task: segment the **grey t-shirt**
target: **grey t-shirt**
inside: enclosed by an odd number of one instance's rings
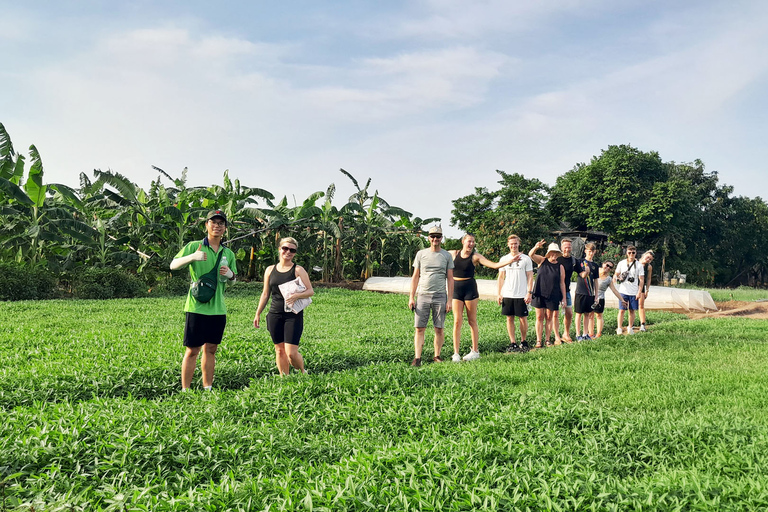
[[[429,249],[422,249],[415,255],[413,266],[419,269],[420,273],[417,294],[423,294],[446,293],[446,287],[447,271],[454,268],[453,259],[448,251],[441,249],[438,253]]]

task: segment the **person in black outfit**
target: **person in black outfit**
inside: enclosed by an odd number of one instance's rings
[[[259,328],[261,315],[271,295],[272,300],[270,309],[267,316],[267,327],[275,347],[277,368],[281,376],[289,374],[291,365],[302,373],[307,373],[304,366],[304,361],[298,350],[299,343],[303,329],[303,311],[296,313],[284,311],[286,306],[290,308],[297,299],[312,297],[314,293],[311,282],[305,269],[292,262],[298,247],[297,241],[291,237],[287,237],[280,240],[278,244],[279,254],[279,263],[270,266],[266,269],[263,280],[263,289],[253,323],[255,328]],[[295,280],[298,276],[307,290],[283,297],[278,285]]]
[[[562,342],[558,330],[558,313],[560,305],[566,306],[565,271],[558,258],[562,256],[559,246],[555,243],[549,244],[547,252],[545,256],[534,254],[546,244],[545,240],[540,240],[529,253],[529,257],[539,266],[535,283],[531,305],[536,309],[536,327],[537,343],[534,348],[542,348],[542,332],[546,326],[546,345],[550,346],[550,332],[554,332],[555,344],[559,346]]]
[[[454,264],[453,274],[454,284],[452,299],[452,305],[454,322],[453,327],[453,335],[454,353],[452,357],[452,362],[460,362],[462,359],[459,353],[460,347],[460,338],[463,319],[463,315],[465,308],[471,333],[472,349],[462,358],[466,361],[476,360],[480,357],[479,348],[479,330],[477,320],[477,313],[479,298],[478,286],[475,276],[475,268],[478,263],[493,269],[497,269],[504,265],[490,261],[481,254],[475,251],[475,238],[473,234],[467,233],[462,238],[462,249],[448,251],[453,258]]]

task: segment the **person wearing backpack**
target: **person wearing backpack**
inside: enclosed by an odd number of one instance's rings
[[[643,292],[644,284],[644,272],[643,265],[639,263],[636,257],[636,246],[629,245],[626,251],[627,258],[618,263],[614,276],[614,283],[618,285],[618,289],[622,298],[619,309],[617,320],[617,329],[616,333],[620,335],[623,331],[622,327],[625,309],[629,309],[629,321],[627,330],[627,334],[631,335],[634,334],[633,326],[635,317],[635,313],[639,306],[639,299]]]
[[[170,265],[170,270],[177,270],[188,266],[192,282],[184,307],[186,316],[183,343],[186,348],[181,367],[181,381],[182,391],[187,391],[190,387],[199,355],[202,350],[201,366],[203,389],[211,391],[215,365],[215,355],[222,338],[226,323],[226,306],[224,300],[224,291],[227,284],[236,281],[236,258],[234,253],[222,244],[222,238],[226,230],[227,222],[225,213],[219,209],[208,212],[205,223],[207,235],[203,240],[190,242],[176,254]]]

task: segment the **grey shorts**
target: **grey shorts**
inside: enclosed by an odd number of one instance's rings
[[[440,293],[436,294],[420,294],[416,297],[415,320],[415,328],[424,328],[427,326],[431,312],[434,327],[440,329],[444,328],[446,313],[446,307],[448,298],[446,293]]]

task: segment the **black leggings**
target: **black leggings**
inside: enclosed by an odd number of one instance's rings
[[[298,346],[303,330],[303,310],[297,314],[289,312],[269,312],[267,316],[267,328],[272,338],[274,344],[285,343]]]

